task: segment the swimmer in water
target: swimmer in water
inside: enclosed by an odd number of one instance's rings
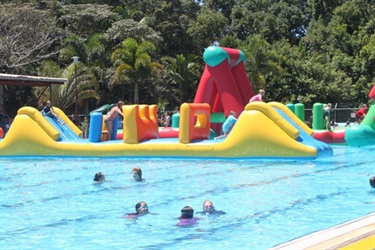
[[[130,213],[125,216],[128,218],[134,219],[140,216],[142,216],[148,214],[149,212],[147,203],[143,201],[139,202],[138,202],[135,207],[136,213]]]
[[[227,214],[223,211],[220,211],[216,210],[213,204],[210,200],[205,200],[203,204],[203,211],[197,213],[205,215],[218,215],[216,216]]]
[[[132,174],[135,181],[143,181],[142,176],[142,170],[138,167],[136,167],[132,169]]]
[[[375,188],[375,176],[374,176],[370,178],[369,182],[371,187],[374,188]]]
[[[100,183],[104,181],[105,181],[105,177],[104,174],[103,174],[100,172],[99,172],[95,174],[93,181],[96,183]]]
[[[181,209],[181,216],[177,219],[181,220],[177,223],[177,226],[188,226],[197,224],[197,221],[200,219],[196,217],[193,217],[194,213],[194,209],[193,208],[189,206],[186,206]]]

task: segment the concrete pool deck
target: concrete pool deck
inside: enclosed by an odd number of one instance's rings
[[[315,232],[276,246],[269,250],[330,250],[336,249],[345,250],[370,250],[375,249],[375,212],[374,212],[354,220],[349,221],[327,229]]]

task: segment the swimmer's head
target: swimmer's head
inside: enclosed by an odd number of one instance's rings
[[[132,169],[132,173],[133,177],[136,181],[141,181],[142,179],[142,170],[140,168],[136,167]]]
[[[186,206],[182,208],[181,211],[181,218],[188,219],[192,218],[194,213],[194,212],[193,208],[189,206]]]
[[[141,215],[149,213],[148,206],[146,202],[142,201],[140,202],[138,202],[135,207],[136,213],[139,215]]]
[[[375,188],[375,176],[374,176],[370,178],[369,182],[371,187],[374,188]]]
[[[212,213],[214,211],[214,207],[212,202],[208,200],[206,200],[203,204],[203,209],[205,212]]]
[[[93,181],[100,182],[101,182],[105,180],[105,176],[100,172],[99,172],[95,174]]]

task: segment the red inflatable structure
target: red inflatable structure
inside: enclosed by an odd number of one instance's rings
[[[213,46],[206,49],[203,56],[206,65],[199,84],[194,101],[194,103],[207,103],[211,106],[211,113],[222,112],[227,116],[233,110],[239,115],[243,110],[249,100],[254,94],[250,83],[247,77],[244,64],[245,56],[242,51],[235,49]]]
[[[208,103],[211,109],[210,113],[223,113],[227,117],[231,111],[235,111],[237,116],[241,114],[250,99],[254,94],[251,84],[246,75],[245,64],[246,59],[245,55],[242,51],[235,49],[215,46],[211,46],[206,49],[203,55],[203,58],[206,64],[196,92],[194,103]],[[178,137],[178,129],[170,128],[159,128],[159,137],[161,138]],[[211,127],[217,134],[221,134],[221,123],[211,123]],[[122,134],[118,134],[117,139],[122,138]]]

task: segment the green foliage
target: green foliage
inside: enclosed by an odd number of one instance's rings
[[[57,76],[65,70],[72,87],[74,82],[68,73],[74,56],[79,56],[80,66],[97,87],[82,87],[82,92],[93,91],[93,100],[100,96],[101,105],[121,99],[127,99],[131,102],[155,103],[160,102],[175,106],[186,101],[192,101],[204,66],[202,56],[204,49],[213,44],[242,50],[247,55],[246,70],[255,91],[266,87],[265,101],[302,102],[309,108],[315,102],[347,103],[354,105],[369,102],[367,94],[375,79],[375,5],[370,0],[289,0],[279,1],[257,0],[217,0],[213,1],[175,0],[68,0],[63,4],[56,0],[18,0],[12,1],[0,0],[0,68],[1,72]],[[31,89],[9,88],[5,105],[19,107],[21,97],[32,103],[40,93],[32,93]],[[58,90],[57,96],[68,99],[67,103],[60,103],[69,110],[74,102],[71,86],[64,86],[63,94]],[[87,102],[82,93],[80,103]],[[8,1],[19,5],[7,5]],[[45,47],[38,47],[44,41]]]
[[[122,46],[114,51],[111,56],[111,60],[114,66],[116,66],[115,83],[125,85],[123,84],[128,84],[133,85],[134,96],[133,103],[139,103],[139,98],[138,91],[139,86],[144,84],[143,80],[151,78],[151,74],[156,66],[151,59],[152,54],[156,49],[155,45],[151,41],[146,41],[139,44],[135,39],[129,38],[122,41]]]
[[[78,101],[91,98],[98,100],[100,100],[100,96],[96,92],[98,88],[98,82],[95,76],[89,68],[85,67],[81,62],[76,65],[72,64],[63,72],[62,77],[67,78],[67,82],[63,85],[54,85],[52,89],[53,100],[56,100],[54,105],[60,107],[64,110],[66,110],[74,105],[76,101],[76,86],[78,91],[77,100]]]
[[[120,16],[110,10],[110,7],[107,5],[77,4],[79,5],[63,5],[63,9],[65,14],[61,16],[58,20],[58,25],[69,33],[78,35],[83,38],[87,38],[93,35],[93,34],[102,33],[112,26],[113,23],[120,19]]]
[[[180,105],[185,102],[191,102],[193,101],[190,94],[191,89],[196,89],[200,73],[200,69],[198,63],[197,64],[198,58],[193,55],[189,55],[186,57],[183,55],[177,55],[175,58],[171,57],[163,57],[162,61],[165,68],[168,76],[167,80],[173,89],[177,90],[177,93],[171,93],[170,96],[177,101],[178,105]]]
[[[225,36],[225,29],[228,21],[223,14],[219,12],[215,12],[207,8],[202,8],[197,18],[196,22],[191,24],[187,32],[189,35],[196,38],[196,46],[203,48],[214,44],[214,42],[219,40]]]
[[[106,32],[106,36],[107,34],[109,40],[116,44],[121,43],[125,39],[131,37],[135,37],[141,41],[150,41],[156,44],[162,41],[160,35],[156,31],[144,24],[135,21],[131,19],[124,19],[113,23],[113,24]]]

